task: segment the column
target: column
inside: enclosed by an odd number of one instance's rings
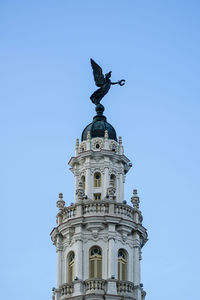
[[[79,173],[77,169],[74,170],[75,182],[75,203],[77,201],[76,190],[78,189],[79,177]]]
[[[119,190],[120,188],[119,193],[120,197],[119,202],[123,202],[124,200],[124,174],[122,173],[120,173],[119,178]]]
[[[92,195],[91,194],[91,184],[93,187],[93,180],[91,183],[91,179],[90,168],[88,167],[86,167],[86,171],[85,182],[85,194],[88,198],[92,198],[93,199]]]
[[[134,253],[133,258],[133,279],[134,285],[139,285],[140,283],[140,248],[137,244],[133,249]]]
[[[108,247],[108,278],[111,278],[114,274],[114,276],[116,275],[115,272],[115,265],[116,261],[115,263],[114,247],[114,238],[110,238],[109,240]]]
[[[107,291],[108,294],[112,294],[116,295],[117,294],[116,283],[116,271],[115,273],[116,258],[117,260],[114,250],[115,245],[114,238],[111,237],[109,240],[108,245],[108,268]],[[112,278],[113,274],[115,278]]]
[[[102,200],[105,196],[106,198],[107,190],[108,186],[109,188],[109,168],[106,166],[104,169],[104,174],[101,174],[105,176],[104,177],[102,189]]]
[[[61,237],[58,234],[57,239],[57,246],[56,244],[57,250],[56,248],[57,254],[57,288],[59,288],[62,283],[62,250],[63,250]]]
[[[75,277],[78,277],[79,280],[83,279],[83,255],[82,240],[78,240],[76,241],[76,245],[75,262]]]
[[[82,243],[83,243],[81,239],[77,239],[79,240],[76,240],[76,244],[75,259],[75,279],[76,277],[79,278],[74,281],[74,291],[73,296],[78,296],[82,294],[83,285],[82,281],[83,277],[83,247]]]

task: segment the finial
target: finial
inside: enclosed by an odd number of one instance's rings
[[[109,187],[107,189],[107,195],[110,201],[114,200],[115,198],[116,188],[114,186],[114,181],[111,179],[109,182]]]
[[[106,139],[110,138],[109,137],[108,132],[109,131],[105,130],[104,137]]]
[[[57,202],[57,208],[58,206],[59,210],[62,210],[63,209],[65,205],[65,201],[63,199],[63,194],[61,193],[59,193],[59,198]]]
[[[99,103],[99,104],[96,105],[95,109],[97,113],[98,116],[102,116],[104,111],[105,110],[103,105]]]
[[[77,156],[78,155],[79,147],[79,140],[77,137],[75,147],[75,155]]]
[[[79,147],[79,139],[77,137],[76,142],[76,147]]]
[[[90,131],[88,131],[87,136],[87,137],[88,142],[91,138],[91,134]]]
[[[140,201],[137,193],[137,189],[134,189],[133,192],[133,196],[131,197],[131,201],[133,205],[134,208],[139,209],[139,205]]]
[[[122,145],[122,138],[123,137],[119,136],[119,144]]]
[[[82,181],[79,181],[78,185],[78,189],[76,189],[76,194],[78,198],[79,203],[80,202],[84,199],[85,195],[85,193],[83,187]]]

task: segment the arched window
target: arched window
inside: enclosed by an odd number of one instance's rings
[[[121,248],[118,252],[118,280],[126,281],[127,279],[127,256],[126,252],[122,249]]]
[[[85,191],[85,178],[84,174],[81,178],[82,186]]]
[[[98,172],[97,171],[94,175],[94,187],[101,187],[101,174]]]
[[[113,183],[113,187],[116,187],[116,176],[113,174],[111,174],[110,179],[111,179]]]
[[[73,251],[71,251],[68,256],[68,281],[69,283],[73,281],[74,279],[74,267],[75,255]]]
[[[93,246],[89,251],[89,277],[92,278],[102,278],[102,251],[100,247],[97,246]]]

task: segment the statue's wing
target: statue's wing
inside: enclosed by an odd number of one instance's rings
[[[96,85],[96,86],[100,87],[105,83],[105,79],[101,68],[92,58],[91,60],[91,64],[93,71],[94,78]]]

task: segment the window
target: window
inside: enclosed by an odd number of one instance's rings
[[[68,258],[68,281],[69,283],[73,281],[74,279],[74,265],[75,255],[73,251],[69,253]]]
[[[101,200],[101,194],[100,193],[96,193],[95,195],[94,193],[94,200]]]
[[[127,279],[127,256],[126,252],[122,249],[121,248],[118,252],[118,280],[126,281]]]
[[[110,179],[111,179],[113,183],[113,187],[116,187],[116,176],[113,174],[111,174]]]
[[[95,173],[94,176],[94,187],[101,187],[101,175],[98,171],[98,173]]]
[[[100,247],[97,246],[93,246],[89,251],[89,277],[92,278],[102,278],[102,251]]]
[[[82,186],[85,191],[85,178],[84,174],[81,178]]]

